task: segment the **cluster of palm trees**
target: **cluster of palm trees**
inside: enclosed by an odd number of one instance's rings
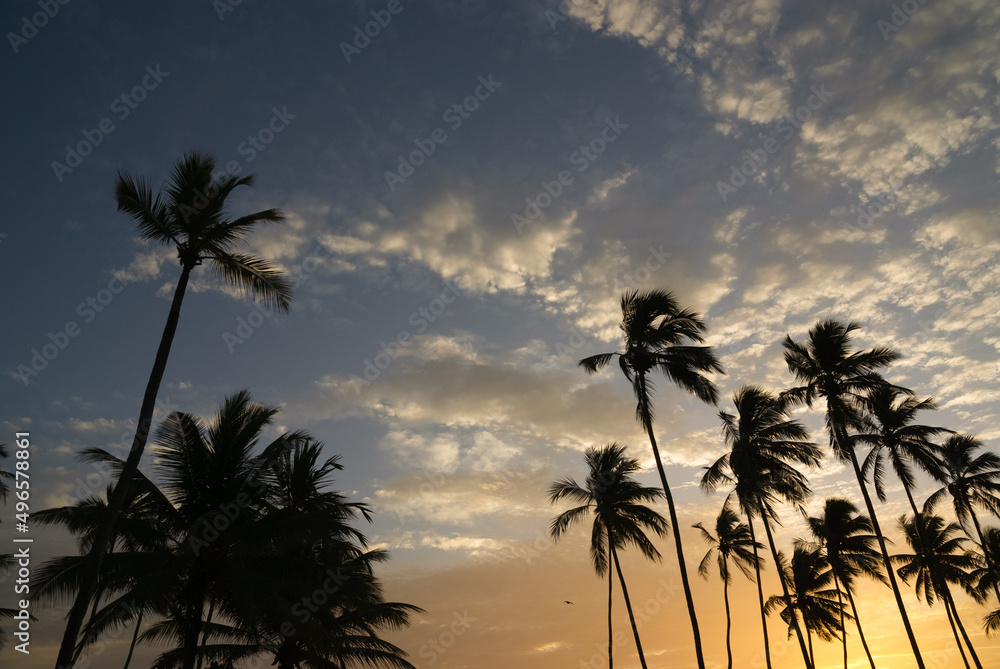
[[[881,372],[900,356],[886,346],[855,351],[851,340],[857,324],[826,320],[815,325],[802,343],[787,336],[783,342],[785,362],[799,384],[776,394],[752,384],[738,389],[733,396],[735,412],[718,412],[727,452],[706,467],[699,484],[705,490],[728,493],[712,531],[700,523],[694,524],[710,547],[698,569],[706,576],[715,556],[722,581],[727,620],[728,667],[733,667],[729,591],[733,564],[757,585],[766,666],[772,666],[766,616],[776,611],[798,643],[806,669],[815,668],[813,638],[842,640],[844,665],[848,664],[847,629],[853,623],[872,669],[877,666],[864,635],[854,597],[857,581],[864,578],[889,585],[918,668],[925,666],[904,604],[897,578],[915,585],[916,595],[930,604],[941,599],[966,667],[983,668],[957,610],[951,586],[956,586],[993,610],[982,620],[987,633],[1000,629],[1000,528],[982,528],[980,513],[1000,517],[1000,456],[984,449],[980,440],[939,427],[916,424],[918,413],[936,408],[931,399],[919,400],[910,390],[887,382]],[[719,396],[709,375],[723,370],[704,340],[705,323],[697,313],[681,308],[671,292],[627,292],[621,299],[624,350],[582,359],[579,364],[593,374],[608,365],[615,355],[636,396],[636,416],[649,437],[667,506],[699,667],[705,667],[697,618],[687,574],[678,520],[653,429],[651,373],[657,372],[708,403],[716,404]],[[646,557],[661,557],[644,533],[645,528],[664,535],[664,519],[643,504],[658,500],[662,491],[641,487],[631,477],[641,467],[615,444],[586,451],[589,474],[584,487],[567,478],[554,482],[549,492],[552,502],[568,497],[580,505],[556,517],[550,531],[555,539],[592,509],[594,520],[590,549],[598,575],[604,573],[610,560],[627,544],[638,546]],[[852,468],[868,515],[844,498],[825,499],[822,515],[809,517],[804,507],[813,495],[802,467],[818,467],[824,454],[804,425],[790,415],[795,406],[822,403],[832,455]],[[886,500],[889,468],[901,483],[912,511],[896,521],[911,551],[890,555],[869,490],[871,484],[881,502]],[[811,537],[797,539],[790,557],[778,549],[772,536],[783,504],[803,513]],[[764,545],[756,537],[762,526],[782,591],[765,599],[761,578]],[[918,469],[942,485],[919,507],[915,500]],[[936,504],[951,496],[957,522],[948,522],[936,513]]]
[[[148,642],[172,646],[155,660],[154,668],[232,667],[261,658],[281,669],[345,667],[351,664],[411,668],[402,650],[380,638],[379,631],[408,625],[409,614],[421,611],[412,605],[385,601],[373,567],[389,557],[384,550],[369,548],[365,536],[350,524],[358,516],[371,520],[368,508],[328,489],[333,474],[342,468],[336,456],[322,461],[323,445],[304,432],[284,433],[258,450],[261,433],[272,424],[277,409],[254,403],[246,390],[229,397],[211,422],[179,411],[170,415],[155,432],[158,484],[138,471],[101,566],[95,596],[73,659],[114,630],[133,627],[132,643],[123,665],[127,669],[136,643]],[[41,511],[33,516],[35,523],[62,526],[77,536],[81,549],[89,549],[108,507],[105,497],[94,495],[69,506]],[[79,590],[87,558],[76,555],[55,558],[38,569],[34,591],[38,602],[53,602]],[[85,460],[105,464],[120,473],[126,463],[100,448],[84,450]]]
[[[349,525],[358,516],[369,519],[369,509],[327,489],[333,472],[340,468],[336,458],[320,461],[322,445],[303,432],[284,434],[256,454],[261,431],[269,426],[277,410],[253,402],[246,390],[227,399],[213,423],[176,411],[156,431],[159,485],[138,469],[149,436],[156,398],[179,321],[181,307],[192,272],[206,263],[223,282],[281,311],[289,310],[292,283],[271,261],[239,251],[258,226],[284,220],[275,208],[233,218],[226,211],[228,198],[237,187],[252,185],[254,176],[215,175],[215,158],[193,151],[177,162],[165,189],[156,195],[146,179],[119,173],[114,190],[118,209],[135,220],[141,238],[175,248],[181,270],[142,401],[135,436],[125,461],[97,448],[83,451],[84,459],[110,465],[117,476],[105,496],[92,496],[73,505],[32,514],[35,522],[61,525],[77,536],[82,555],[56,558],[39,569],[33,591],[41,601],[73,600],[56,663],[57,669],[72,669],[87,647],[134,625],[132,644],[124,663],[127,669],[136,643],[170,644],[174,647],[158,657],[156,668],[227,669],[251,659],[266,658],[282,669],[341,669],[349,665],[412,667],[402,650],[378,637],[381,630],[406,625],[416,606],[385,601],[373,567],[389,556],[368,546],[364,535]]]

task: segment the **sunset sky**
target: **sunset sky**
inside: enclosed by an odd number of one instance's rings
[[[125,457],[179,268],[174,250],[142,243],[130,218],[116,211],[113,188],[118,170],[147,176],[158,189],[179,157],[195,149],[216,155],[218,168],[258,178],[231,200],[234,215],[277,206],[287,219],[253,238],[252,250],[279,263],[297,281],[293,307],[287,316],[260,310],[203,270],[193,275],[160,394],[159,419],[175,409],[209,417],[229,394],[248,387],[257,401],[281,407],[278,430],[306,429],[343,460],[338,487],[376,512],[367,536],[394,557],[380,572],[388,596],[428,610],[393,638],[421,669],[607,667],[606,586],[588,561],[589,527],[578,527],[556,545],[547,538],[549,521],[568,506],[548,504],[547,486],[561,475],[585,479],[584,449],[617,440],[645,465],[640,481],[659,484],[649,446],[636,420],[631,388],[616,366],[590,377],[575,365],[581,357],[620,348],[618,298],[624,291],[666,288],[702,316],[726,374],[715,378],[724,399],[714,409],[656,377],[656,429],[676,498],[709,666],[726,666],[721,582],[695,573],[706,546],[690,525],[713,522],[725,496],[699,490],[700,470],[724,452],[717,414],[747,382],[778,390],[794,385],[780,345],[825,318],[858,321],[857,346],[890,345],[903,355],[886,376],[941,406],[921,419],[1000,445],[1000,8],[995,0],[783,2],[779,0],[586,0],[555,2],[266,2],[262,0],[137,3],[77,1],[32,24],[45,2],[3,2],[3,219],[0,230],[3,329],[0,368],[0,443],[30,430],[33,508],[61,506],[106,487],[109,479],[74,456],[95,445]],[[623,562],[650,669],[697,666],[672,543],[659,541],[662,565],[626,552]],[[909,668],[913,661],[889,589],[865,584],[858,597],[861,619],[880,668]],[[941,604],[929,609],[908,586],[902,592],[929,667],[961,665]],[[733,587],[734,647],[742,667],[764,666],[755,587],[737,573]],[[64,609],[37,609],[30,657],[4,650],[0,664],[30,669],[53,666]],[[822,469],[806,471],[814,491],[810,513],[835,494],[863,503],[851,471],[828,457]],[[982,609],[963,595],[959,607],[984,665],[1000,665],[1000,643],[981,632]],[[887,534],[904,550],[895,520],[909,507],[895,478],[877,511]],[[802,666],[797,645],[775,615],[769,624],[776,668]],[[34,529],[36,559],[76,550],[68,534]],[[639,667],[621,600],[617,600],[618,668]],[[129,632],[89,659],[99,669],[122,666]],[[806,526],[789,508],[775,539],[787,552]],[[15,514],[9,499],[0,523],[0,553],[9,551]],[[821,408],[795,411],[826,447]],[[817,642],[818,666],[837,666],[841,646]],[[868,666],[855,634],[848,635],[852,666]],[[10,575],[0,586],[0,607],[14,598]],[[769,557],[764,595],[779,593]],[[162,648],[144,647],[134,666],[145,666]],[[921,477],[918,501],[937,487]]]

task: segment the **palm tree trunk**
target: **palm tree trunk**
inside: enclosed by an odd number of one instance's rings
[[[724,597],[726,617],[726,639],[727,661],[727,669],[733,669],[733,658],[731,644],[731,616],[730,605],[728,595],[728,590],[729,580],[728,575],[723,579],[724,587]]]
[[[94,595],[98,576],[116,522],[124,505],[125,498],[131,486],[147,441],[153,417],[156,397],[164,373],[179,319],[180,310],[191,268],[184,266],[177,284],[168,316],[144,394],[136,431],[130,451],[114,489],[109,499],[107,509],[96,532],[93,544],[85,561],[80,588],[69,614],[56,663],[57,669],[74,669],[73,651],[89,604]]]
[[[854,449],[850,446],[845,434],[838,430],[835,432],[838,443],[846,445],[838,450],[848,452],[873,528],[883,559],[884,567],[887,573],[900,615],[917,664],[919,669],[926,669],[906,612],[885,543],[870,496],[867,489]]]
[[[977,654],[972,643],[960,618],[956,606],[949,589],[946,583],[944,583],[944,597],[946,606],[950,605],[954,616],[955,622],[959,629],[975,665],[979,669],[983,669]]]
[[[852,609],[852,613],[855,619],[859,634],[859,638],[862,644],[872,669],[877,669],[875,664],[863,632],[854,598],[850,587],[849,586],[845,588],[848,599]]]
[[[137,639],[139,635],[143,615],[141,611],[134,625],[136,625],[128,653],[124,664],[123,669],[128,669],[131,660],[137,643]]]
[[[198,652],[198,643],[205,598],[205,575],[197,571],[192,577],[189,592],[185,618],[182,622],[184,630],[181,642],[182,669],[194,669]]]
[[[983,551],[983,555],[987,565],[992,571],[996,571],[997,566],[994,561],[992,556],[990,556],[986,548],[984,536],[980,524],[971,504],[969,504],[970,513],[978,536],[980,541],[980,546]],[[992,584],[999,603],[1000,601],[1000,587],[995,579]]]
[[[957,629],[954,620],[951,610],[946,601],[944,603],[948,620],[955,640],[966,668],[967,669],[971,669]]]
[[[206,624],[210,623],[214,614],[215,604],[214,599],[210,604],[208,612],[205,620]],[[209,633],[207,626],[202,635],[201,648],[204,649],[207,644]],[[198,655],[197,664],[197,669],[202,669],[203,664],[204,652]]]
[[[613,634],[612,611],[612,605],[613,579],[610,573],[610,565],[612,558],[610,538],[609,534],[609,542],[608,559],[609,563],[608,576],[609,583],[608,588],[608,653],[609,669],[613,669]]]
[[[844,669],[848,669],[848,659],[847,638],[843,602],[842,594],[840,586],[840,581],[836,569],[833,568],[834,582],[838,595],[838,604],[841,632],[843,639],[843,651]]]
[[[776,565],[785,601],[790,605],[792,601],[784,572],[781,566],[776,548],[766,515],[761,511],[762,520],[775,564]],[[793,609],[792,621],[792,625],[796,633],[807,669],[815,669],[811,659],[811,653],[808,649],[798,622],[798,618]]]
[[[647,412],[643,412],[642,420],[650,442],[667,503],[674,537],[680,573],[693,633],[698,669],[705,669],[699,628],[691,590],[686,569],[679,524],[674,503],[666,477],[665,472],[652,427],[652,421]],[[640,392],[644,397],[648,397],[648,393],[644,374],[638,374]]]
[[[811,634],[809,630],[808,626],[806,626],[806,634],[808,646],[809,656],[809,662],[811,666],[815,666],[814,657],[814,652]],[[793,610],[793,616],[795,613]]]
[[[748,513],[747,518],[754,549],[756,579],[763,632],[764,648],[766,669],[772,669],[771,663],[768,634],[766,621],[765,606],[763,595],[761,579],[760,562],[752,519],[752,515]]]
[[[626,605],[629,618],[634,636],[641,665],[643,669],[647,669],[647,667],[641,645],[639,634],[636,625],[628,593],[626,584],[619,562],[616,550],[612,541],[611,546],[611,550],[616,571],[618,575],[622,589]],[[610,539],[610,529],[609,531],[609,541]]]

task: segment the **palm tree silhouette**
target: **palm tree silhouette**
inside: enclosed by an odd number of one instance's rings
[[[943,601],[956,642],[967,667],[968,662],[962,649],[963,638],[977,669],[982,669],[981,663],[961,621],[952,595],[948,586],[949,582],[965,585],[969,579],[969,571],[975,567],[977,562],[975,555],[964,550],[962,545],[967,538],[953,535],[961,533],[961,527],[956,523],[946,523],[941,517],[928,513],[921,513],[909,519],[904,515],[899,518],[899,524],[913,553],[893,555],[893,560],[902,565],[898,569],[899,576],[906,582],[915,577],[915,588],[918,599],[922,596],[929,606],[933,605],[935,596]]]
[[[186,155],[175,165],[170,182],[164,192],[154,196],[149,183],[142,178],[119,173],[115,189],[118,209],[134,219],[143,238],[161,244],[171,244],[176,248],[182,271],[176,285],[169,313],[143,397],[135,436],[127,459],[109,502],[106,516],[97,530],[88,558],[84,578],[68,617],[57,661],[60,669],[72,669],[74,649],[89,604],[93,597],[100,568],[115,523],[135,475],[148,438],[155,402],[179,319],[180,310],[191,271],[206,261],[228,283],[281,311],[288,311],[291,298],[291,286],[281,272],[268,260],[235,251],[259,225],[282,220],[282,215],[274,208],[231,219],[226,214],[226,200],[237,187],[254,183],[252,174],[242,178],[227,174],[213,178],[215,162],[213,157],[194,152]]]
[[[652,371],[662,372],[669,380],[708,403],[717,404],[717,389],[705,373],[722,372],[721,366],[709,347],[691,345],[687,342],[700,343],[704,341],[705,326],[701,316],[690,310],[680,308],[674,295],[660,288],[646,292],[630,291],[621,296],[622,321],[619,326],[624,335],[624,351],[599,354],[580,360],[578,364],[592,374],[607,366],[615,355],[619,356],[620,369],[632,385],[637,402],[636,416],[646,432],[654,455],[672,526],[680,573],[693,633],[698,667],[705,668],[698,623],[686,567],[677,515],[653,429],[652,393],[654,386],[648,375]]]
[[[722,580],[726,615],[726,632],[727,668],[732,669],[733,659],[731,644],[731,616],[728,590],[731,579],[729,564],[731,560],[749,580],[755,580],[751,568],[759,568],[756,551],[764,546],[753,539],[748,525],[742,522],[727,500],[717,518],[715,524],[715,536],[700,523],[692,526],[700,530],[703,538],[710,546],[699,566],[699,573],[707,579],[711,559],[716,556],[719,573]]]
[[[998,559],[1000,555],[1000,528],[989,527],[984,530],[982,546],[984,554],[982,563],[970,573],[970,581],[974,587],[969,591],[980,603],[984,603],[988,598],[988,591],[991,590],[995,593],[1000,583],[1000,571]],[[990,636],[1000,628],[1000,608],[990,612],[984,617],[983,622],[987,636]]]
[[[842,632],[841,621],[850,615],[844,612],[843,602],[835,599],[836,591],[830,588],[833,578],[833,573],[825,559],[819,551],[810,550],[802,546],[795,546],[790,567],[783,553],[779,553],[780,570],[786,574],[782,580],[790,584],[790,593],[772,596],[766,604],[766,612],[770,613],[780,607],[780,615],[788,625],[790,638],[793,628],[798,628],[797,620],[801,618],[802,625],[806,630],[809,656],[807,664],[816,666],[812,640],[813,633],[827,642],[837,637],[837,632]]]
[[[385,551],[367,549],[365,536],[347,523],[358,515],[370,518],[366,505],[348,502],[338,493],[324,489],[340,466],[335,457],[320,462],[321,445],[303,432],[283,433],[256,453],[262,432],[272,424],[276,409],[255,403],[245,390],[229,398],[210,423],[186,413],[172,413],[155,432],[160,488],[138,471],[129,507],[116,524],[116,551],[109,553],[102,567],[100,593],[110,600],[87,623],[80,644],[96,643],[106,633],[144,615],[158,620],[137,638],[139,642],[173,642],[175,648],[160,655],[155,665],[191,668],[204,662],[230,664],[264,654],[282,669],[331,667],[344,662],[412,669],[403,651],[378,637],[378,629],[404,626],[417,606],[385,601],[372,566],[389,558]],[[85,556],[68,556],[44,564],[39,572],[38,596],[55,599],[80,587]],[[49,511],[49,521],[65,525],[88,542],[93,535],[94,503]],[[90,449],[87,456],[120,472],[126,463],[103,451]],[[310,600],[309,619],[303,622],[295,604]],[[295,620],[293,633],[286,625]],[[322,603],[314,596],[323,591]]]
[[[876,667],[863,632],[853,594],[855,581],[860,575],[887,583],[881,571],[881,557],[874,545],[877,541],[872,531],[871,521],[868,517],[860,514],[854,503],[842,498],[827,498],[822,515],[806,518],[811,534],[818,544],[823,556],[831,568],[840,604],[841,592],[846,593],[862,644],[871,667]],[[841,619],[840,626],[844,632],[844,664],[846,669],[848,660],[845,620]]]
[[[588,468],[588,477],[584,486],[580,486],[573,478],[567,477],[554,481],[549,490],[550,502],[567,499],[580,505],[562,513],[551,522],[550,534],[557,541],[573,523],[584,520],[592,510],[594,516],[590,550],[596,573],[602,577],[613,562],[622,588],[641,664],[644,669],[646,665],[624,577],[618,559],[618,550],[630,544],[636,546],[649,559],[661,560],[660,554],[646,536],[644,530],[648,529],[663,537],[667,531],[667,520],[643,504],[657,501],[662,495],[660,489],[642,486],[631,477],[634,473],[642,469],[637,459],[625,457],[625,447],[614,442],[599,448],[591,447],[584,453]],[[608,628],[609,632],[609,667],[613,666],[612,650],[611,579],[609,574]]]
[[[950,431],[945,428],[912,424],[919,411],[937,409],[932,399],[920,400],[890,385],[883,385],[875,388],[857,399],[863,412],[861,431],[852,436],[856,443],[869,444],[872,448],[863,464],[862,473],[873,480],[876,492],[880,501],[886,501],[885,484],[886,459],[901,482],[913,513],[919,513],[913,497],[916,482],[911,463],[917,464],[924,472],[936,477],[940,476],[939,448],[929,437]]]
[[[831,448],[840,460],[851,463],[878,541],[884,564],[898,609],[918,667],[926,669],[897,584],[883,536],[850,435],[851,430],[863,431],[864,425],[859,415],[857,398],[887,383],[877,372],[899,358],[899,354],[887,347],[877,346],[867,351],[851,351],[851,333],[860,327],[855,323],[843,324],[832,319],[819,323],[809,330],[807,343],[801,344],[787,335],[783,343],[786,364],[797,380],[805,384],[785,391],[782,395],[788,402],[805,403],[810,407],[817,398],[824,398],[826,405],[826,424],[829,434]]]
[[[988,450],[979,451],[985,447],[975,436],[951,435],[940,448],[940,466],[935,475],[938,481],[945,485],[930,495],[925,505],[932,507],[947,494],[952,497],[954,511],[966,534],[971,537],[967,523],[971,519],[980,545],[984,550],[984,558],[994,570],[1000,568],[996,562],[997,554],[986,550],[985,536],[975,511],[976,506],[985,509],[994,516],[1000,515],[1000,456]],[[994,592],[1000,602],[1000,590],[994,582]]]
[[[780,499],[790,504],[801,505],[811,493],[806,478],[789,463],[794,462],[811,466],[819,465],[819,449],[809,438],[808,431],[800,422],[790,419],[785,406],[776,396],[757,386],[747,385],[737,391],[733,398],[737,415],[719,411],[724,439],[731,449],[708,467],[701,480],[701,486],[708,490],[716,490],[724,485],[732,485],[741,510],[747,517],[754,542],[753,517],[761,518],[775,564],[778,564],[778,553],[771,530],[771,522],[778,523],[775,503]],[[763,592],[758,568],[757,576],[759,601],[764,637],[766,662],[770,667],[770,655]],[[806,666],[812,668],[811,657],[795,616],[789,620],[791,629],[795,631]],[[779,569],[779,580],[786,598],[790,596],[784,572]]]

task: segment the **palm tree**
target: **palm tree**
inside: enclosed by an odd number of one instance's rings
[[[613,562],[622,588],[641,664],[644,669],[646,665],[624,577],[618,559],[617,551],[630,544],[636,546],[646,558],[660,560],[660,554],[646,536],[644,530],[650,529],[660,536],[666,536],[668,522],[659,514],[647,507],[645,503],[658,501],[662,494],[659,489],[642,486],[631,477],[634,473],[641,470],[639,460],[625,456],[625,447],[614,442],[599,448],[591,447],[584,453],[589,471],[585,486],[581,486],[572,478],[566,477],[555,481],[549,489],[550,503],[566,498],[580,505],[562,513],[553,520],[550,529],[551,536],[557,541],[570,525],[583,520],[592,511],[594,516],[590,550],[596,573],[602,577]],[[608,628],[609,632],[609,668],[612,664],[611,578],[609,574]]]
[[[783,581],[791,584],[791,593],[769,597],[766,607],[767,614],[781,606],[780,615],[788,625],[790,638],[793,628],[798,628],[797,621],[800,617],[807,634],[809,655],[808,664],[815,667],[815,659],[812,641],[813,633],[827,642],[837,637],[837,633],[843,631],[842,620],[851,616],[844,612],[843,602],[834,598],[835,590],[830,588],[833,578],[833,572],[820,552],[808,549],[801,545],[794,548],[790,567],[783,553],[778,554],[781,571],[785,574]]]
[[[108,511],[96,533],[85,569],[85,576],[69,614],[57,661],[60,669],[72,669],[74,648],[97,582],[97,576],[115,524],[135,475],[148,438],[155,402],[179,319],[180,309],[191,272],[206,261],[228,283],[281,311],[288,311],[291,298],[291,285],[278,268],[265,259],[235,251],[259,225],[284,219],[276,209],[269,209],[230,219],[225,210],[228,197],[238,186],[253,185],[253,175],[240,178],[227,173],[214,178],[215,162],[213,157],[194,152],[186,155],[175,165],[169,186],[154,198],[151,187],[145,179],[119,173],[115,189],[117,207],[137,222],[140,235],[145,239],[161,244],[171,244],[176,248],[181,269],[164,329],[143,397],[135,436],[126,462],[108,504]]]
[[[983,551],[983,559],[980,565],[970,573],[970,581],[973,586],[969,591],[980,603],[984,603],[988,598],[988,591],[992,590],[995,594],[1000,583],[1000,559],[1000,528],[988,527],[983,533],[982,547]],[[983,620],[984,627],[989,637],[1000,628],[1000,607],[987,615]]]
[[[838,594],[838,602],[842,607],[841,594],[846,593],[853,617],[856,623],[860,639],[871,667],[876,667],[864,636],[853,595],[855,579],[864,576],[886,583],[881,571],[881,557],[874,545],[877,540],[873,533],[870,518],[860,514],[853,503],[843,498],[827,498],[822,515],[806,519],[809,528],[833,574],[835,588]],[[845,619],[841,619],[839,625],[844,632],[844,666],[848,667]]]
[[[722,372],[721,366],[709,347],[692,345],[688,342],[703,343],[706,328],[700,315],[690,310],[680,308],[674,295],[660,288],[646,292],[630,291],[621,296],[622,321],[619,326],[624,335],[624,351],[599,354],[580,360],[578,364],[592,374],[607,366],[615,355],[619,356],[620,369],[632,385],[637,402],[636,416],[646,432],[651,445],[669,512],[669,519],[672,526],[680,573],[693,633],[698,667],[705,668],[698,623],[686,567],[677,514],[654,433],[652,401],[653,383],[648,377],[649,372],[662,372],[668,379],[707,403],[717,404],[717,389],[705,373]]]
[[[116,550],[103,561],[99,592],[110,600],[90,618],[80,643],[87,644],[141,616],[159,619],[138,637],[138,642],[173,642],[176,647],[160,655],[155,666],[189,669],[210,662],[226,663],[266,655],[283,669],[295,666],[329,669],[334,661],[411,669],[403,651],[376,636],[380,628],[404,626],[417,607],[384,600],[372,567],[388,558],[386,551],[367,549],[365,536],[347,523],[358,515],[370,518],[366,506],[348,502],[338,493],[327,490],[330,475],[340,467],[335,457],[320,462],[321,445],[303,432],[284,433],[255,454],[261,434],[273,421],[276,409],[256,404],[245,390],[229,398],[210,425],[190,414],[172,413],[156,432],[158,467],[163,486],[157,487],[138,471],[128,511],[118,518]],[[80,588],[85,557],[73,556],[54,559],[39,570],[38,596],[56,599]],[[88,504],[52,511],[51,520],[67,526],[87,541],[97,516]],[[126,463],[104,452],[91,448],[88,457],[108,463],[119,473]],[[310,602],[308,620],[302,621],[302,602]]]
[[[910,578],[916,577],[915,587],[918,600],[923,594],[923,598],[931,607],[936,596],[943,601],[956,642],[961,652],[963,638],[977,669],[982,669],[981,663],[961,621],[948,583],[968,584],[970,570],[976,566],[977,559],[974,554],[963,549],[964,537],[955,535],[961,533],[961,527],[956,523],[946,523],[941,517],[928,513],[921,513],[909,519],[904,515],[899,518],[899,524],[913,553],[896,555],[892,558],[901,565],[898,570],[900,576],[907,584]]]
[[[936,471],[936,479],[945,485],[932,494],[925,504],[932,506],[946,494],[952,497],[955,514],[964,529],[968,527],[967,523],[971,519],[980,544],[984,549],[984,557],[996,569],[995,555],[985,550],[985,540],[983,531],[975,511],[976,507],[985,509],[994,516],[1000,515],[1000,455],[985,449],[981,441],[974,436],[954,435],[947,439],[941,448],[940,468]],[[976,454],[980,449],[984,449],[981,453]],[[1000,592],[996,592],[999,601]],[[965,529],[967,535],[973,536]]]
[[[872,448],[864,462],[862,472],[866,477],[871,476],[880,502],[886,501],[885,482],[886,459],[901,481],[913,514],[919,513],[912,494],[916,483],[911,463],[915,463],[925,472],[935,477],[940,476],[940,464],[937,456],[939,448],[929,437],[949,431],[945,428],[912,424],[919,411],[937,409],[932,399],[919,400],[895,387],[886,384],[873,389],[858,399],[861,408],[864,427],[858,434],[853,435],[854,442],[869,444]]]
[[[924,663],[898,588],[886,546],[850,435],[850,430],[863,431],[864,425],[858,412],[858,397],[887,383],[877,372],[899,358],[899,354],[887,347],[877,346],[867,351],[851,351],[851,333],[860,327],[852,322],[845,325],[835,320],[828,320],[819,323],[809,330],[807,343],[799,343],[787,335],[783,343],[785,350],[784,357],[788,368],[803,385],[786,391],[781,395],[790,402],[803,402],[811,408],[815,399],[824,398],[826,406],[826,423],[832,450],[840,460],[851,463],[870,518],[897,606],[918,667],[924,669]]]
[[[720,576],[722,580],[726,615],[726,645],[728,662],[727,669],[732,669],[733,663],[731,644],[731,616],[728,589],[731,578],[729,567],[730,559],[748,579],[755,580],[750,567],[759,568],[756,551],[764,546],[752,539],[749,526],[742,522],[727,500],[716,519],[714,536],[700,523],[694,524],[710,547],[699,566],[699,573],[707,579],[711,558],[717,555],[717,563]]]
[[[757,386],[747,385],[737,391],[733,398],[737,414],[719,411],[723,435],[730,450],[708,467],[701,480],[701,486],[708,490],[716,490],[724,485],[732,485],[741,510],[747,517],[751,535],[754,541],[753,518],[761,518],[775,564],[778,564],[778,554],[770,524],[778,522],[775,504],[779,499],[791,504],[801,505],[811,493],[806,478],[789,463],[793,462],[810,466],[818,465],[820,452],[801,423],[790,418],[783,402],[771,393]],[[763,592],[758,568],[758,593],[764,637],[766,662],[770,667],[770,655]],[[797,636],[805,663],[811,668],[810,654],[796,618],[792,617],[790,623]],[[784,572],[779,570],[779,578],[785,598],[790,597]]]

